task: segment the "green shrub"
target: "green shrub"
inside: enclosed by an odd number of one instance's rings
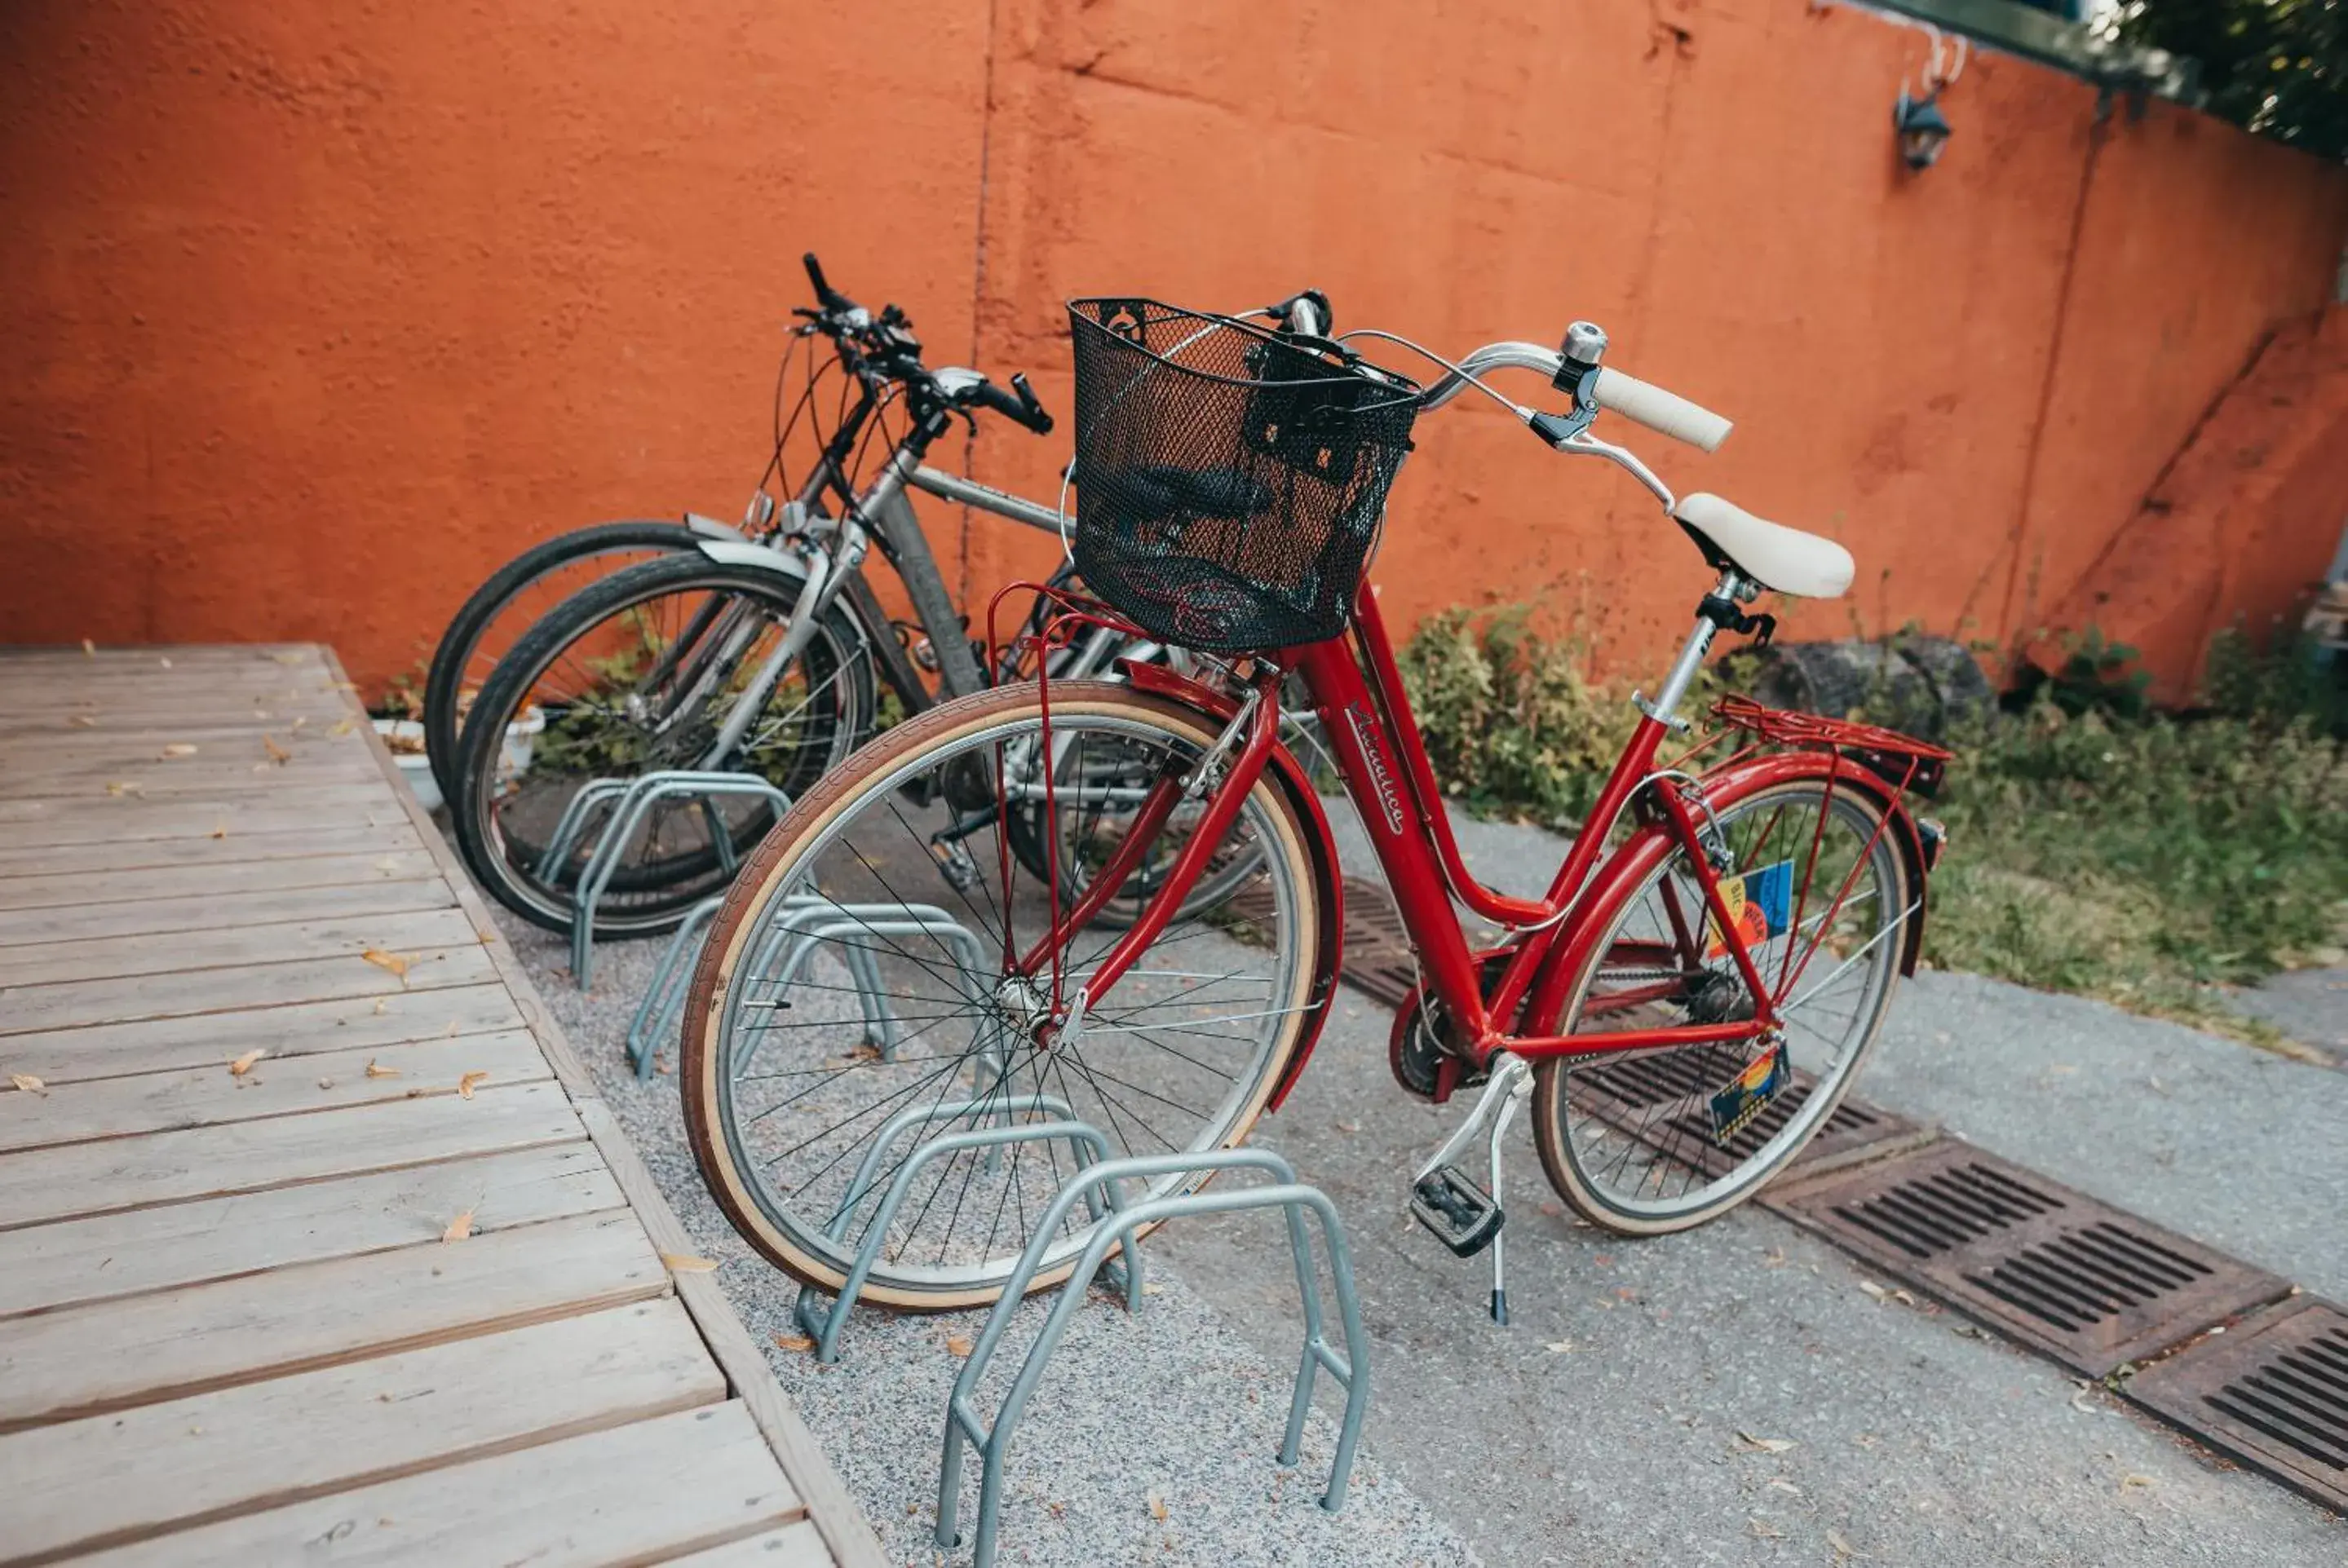
[[[2091,638],[2020,712],[1978,715],[1950,738],[1957,755],[1940,802],[1917,806],[1948,822],[1952,847],[1933,881],[1926,951],[1931,963],[2079,993],[2256,1036],[2267,1032],[2224,1011],[2209,989],[2319,959],[2334,959],[2348,889],[2348,768],[2336,740],[2345,713],[2337,683],[2293,642],[2262,654],[2231,636],[2212,650],[2206,707],[2186,718],[2149,711],[2127,650]],[[1638,716],[1622,694],[1590,681],[1574,645],[1534,632],[1521,610],[1478,617],[1458,610],[1423,622],[1400,660],[1438,774],[1470,810],[1563,826],[1586,813]],[[1696,700],[1737,682],[1715,668]]]

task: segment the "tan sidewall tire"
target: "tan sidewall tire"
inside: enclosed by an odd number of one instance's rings
[[[1828,1121],[1859,1076],[1873,1049],[1901,976],[1895,961],[1870,1032],[1799,1143],[1786,1151],[1759,1177],[1699,1210],[1669,1218],[1643,1219],[1616,1212],[1586,1187],[1565,1150],[1560,1100],[1567,1075],[1561,1063],[1552,1060],[1537,1065],[1531,1107],[1536,1145],[1543,1169],[1553,1188],[1590,1224],[1617,1235],[1646,1236],[1673,1234],[1707,1223],[1752,1198],[1789,1165]],[[1561,1019],[1576,1017],[1605,948],[1595,946],[1572,986]],[[1909,863],[1894,845],[1889,845],[1899,908],[1907,909],[1913,900]],[[1734,804],[1737,813],[1784,791],[1813,792],[1816,781],[1803,780],[1761,789]],[[1882,805],[1864,792],[1854,791],[1847,797],[1879,814]],[[1605,913],[1608,925],[1621,918],[1622,905],[1619,903]],[[1627,897],[1638,897],[1653,884],[1643,877]],[[1665,864],[1681,852],[1676,847],[1666,856]]]
[[[724,988],[736,969],[758,910],[795,870],[806,846],[819,839],[845,811],[869,797],[865,783],[891,774],[916,753],[952,744],[967,735],[1037,709],[1035,688],[1024,685],[973,695],[940,706],[881,735],[842,764],[789,810],[739,872],[705,943],[684,1015],[680,1078],[688,1141],[710,1191],[740,1235],[771,1262],[801,1281],[836,1291],[844,1284],[844,1272],[798,1247],[767,1217],[736,1168],[720,1128],[716,1071]],[[1251,797],[1262,806],[1305,905],[1295,911],[1296,940],[1308,945],[1296,955],[1292,1008],[1302,1009],[1309,999],[1317,966],[1320,924],[1310,900],[1334,896],[1316,880],[1304,825],[1289,797],[1267,772]],[[1055,718],[1115,715],[1159,725],[1203,749],[1217,740],[1222,723],[1187,707],[1108,682],[1055,682],[1049,702]],[[1309,1015],[1295,1010],[1226,1138],[1225,1147],[1244,1143],[1292,1054]],[[902,1309],[941,1312],[983,1305],[999,1297],[999,1286],[913,1291],[876,1282],[866,1285],[861,1299]],[[1074,1258],[1035,1276],[1030,1292],[1058,1286],[1076,1267]]]

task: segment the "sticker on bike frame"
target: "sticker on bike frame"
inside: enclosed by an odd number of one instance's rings
[[[1771,1103],[1793,1078],[1783,1040],[1774,1042],[1768,1050],[1747,1064],[1735,1079],[1710,1097],[1709,1107],[1715,1143],[1725,1146]]]
[[[1757,949],[1769,938],[1785,934],[1792,921],[1793,861],[1788,858],[1722,881],[1719,885],[1722,900],[1748,951]],[[1708,919],[1703,958],[1707,962],[1729,955],[1729,947],[1716,916]]]

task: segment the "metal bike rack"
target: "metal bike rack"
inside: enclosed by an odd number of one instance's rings
[[[1319,1189],[1298,1184],[1288,1162],[1269,1150],[1240,1149],[1129,1158],[1092,1165],[1066,1185],[1046,1211],[1006,1283],[949,1398],[935,1542],[948,1549],[961,1544],[956,1524],[964,1440],[976,1443],[983,1458],[973,1568],[989,1568],[994,1557],[1004,1462],[1011,1436],[1069,1321],[1112,1248],[1123,1244],[1128,1311],[1141,1299],[1141,1264],[1131,1239],[1140,1228],[1193,1214],[1274,1207],[1283,1210],[1297,1269],[1306,1335],[1278,1463],[1295,1464],[1317,1372],[1325,1368],[1347,1392],[1346,1405],[1323,1507],[1332,1512],[1342,1510],[1368,1395],[1367,1348],[1344,1229],[1329,1199]],[[1106,1187],[1113,1216],[1099,1222],[989,1428],[979,1416],[973,1395],[1016,1307],[1074,1204]],[[1125,1179],[1252,1167],[1272,1173],[1276,1184],[1144,1200],[1128,1207],[1115,1199],[1116,1184]],[[1317,1277],[1303,1212],[1316,1215],[1328,1251],[1346,1348],[1342,1355],[1327,1342]]]
[[[537,867],[549,874],[567,859],[586,830],[588,817],[596,806],[605,804],[624,792],[631,780],[598,777],[584,784],[567,802],[536,862]]]
[[[633,1015],[625,1043],[626,1059],[640,1080],[651,1077],[659,1040],[674,1033],[682,1019],[693,968],[709,924],[725,900],[719,894],[693,906],[663,952],[646,992]]]
[[[871,948],[841,938],[857,936],[928,936],[944,944],[965,976],[983,971],[984,955],[979,938],[937,906],[887,904],[844,905],[815,895],[793,895],[784,900],[782,916],[754,954],[748,970],[753,983],[767,986],[769,999],[788,989],[821,945],[838,941],[855,988],[865,1026],[864,1040],[880,1050],[882,1061],[891,1060],[901,1033]],[[671,939],[631,1023],[627,1041],[627,1058],[640,1078],[649,1077],[658,1040],[674,1032],[681,1020],[693,967],[711,918],[724,901],[721,894],[694,907]],[[793,944],[778,973],[773,970],[778,948]],[[764,1039],[753,1042],[739,1066],[750,1066]],[[980,999],[975,979],[971,979],[973,1000]]]
[[[597,801],[617,796],[596,847],[582,869],[573,897],[572,936],[572,971],[579,989],[587,989],[592,979],[594,911],[634,830],[655,804],[680,796],[700,797],[705,805],[719,795],[758,796],[775,804],[778,815],[789,807],[789,795],[768,781],[756,775],[734,773],[664,770],[639,775],[615,791],[608,787],[619,781],[599,780],[582,787],[559,822],[541,863],[560,864],[549,858],[559,844],[566,857],[583,825],[587,808],[572,809],[581,796],[598,791]],[[730,834],[713,820],[711,842],[729,876],[736,866]]]
[[[865,1230],[853,1264],[828,1310],[820,1305],[815,1286],[804,1285],[794,1306],[795,1319],[816,1342],[818,1361],[837,1361],[839,1337],[887,1241],[889,1229],[918,1174],[931,1164],[970,1149],[987,1148],[990,1170],[1004,1144],[1066,1141],[1076,1172],[1095,1168],[1109,1158],[1106,1137],[1096,1129],[1073,1118],[1065,1101],[1041,1094],[947,1102],[933,1109],[916,1108],[891,1118],[873,1141],[825,1234],[835,1241],[844,1239],[857,1206],[877,1184],[880,1161],[888,1148],[908,1129],[943,1121],[979,1120],[994,1115],[1044,1114],[1056,1119],[951,1133],[924,1142],[901,1163]],[[1138,1276],[1131,1264],[1114,1268],[1111,1283],[1128,1287],[1129,1311],[1138,1303]],[[1115,1208],[1117,1195],[1112,1184],[1105,1200],[1087,1196],[1087,1206],[1096,1223]]]
[[[866,1042],[879,1049],[884,1061],[892,1060],[901,1030],[890,1007],[872,946],[842,938],[922,936],[935,939],[946,952],[973,1002],[985,1001],[977,977],[986,972],[984,949],[977,936],[938,906],[881,903],[844,905],[813,895],[797,895],[785,900],[784,912],[753,956],[749,968],[751,983],[767,986],[767,997],[778,997],[794,983],[819,947],[835,942],[857,985],[866,1020]],[[744,1056],[744,1068],[753,1061],[762,1039]],[[776,959],[787,941],[792,944],[778,967]]]

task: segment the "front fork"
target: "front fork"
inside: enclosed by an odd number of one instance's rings
[[[1134,827],[1071,907],[1061,909],[1058,867],[1052,866],[1049,930],[1016,961],[1017,972],[1030,977],[1049,968],[1056,1034],[1071,1046],[1082,1037],[1085,1017],[1159,936],[1186,902],[1272,758],[1281,725],[1280,670],[1265,663],[1253,675],[1247,696],[1215,743],[1186,774],[1159,779],[1140,804]],[[1087,924],[1131,875],[1180,803],[1204,797],[1204,813],[1142,914],[1067,997],[1059,958],[1071,937]],[[1056,768],[1044,770],[1046,821],[1056,821]],[[1048,699],[1044,711],[1043,752],[1052,755]],[[1047,834],[1047,851],[1056,856],[1056,828]]]

